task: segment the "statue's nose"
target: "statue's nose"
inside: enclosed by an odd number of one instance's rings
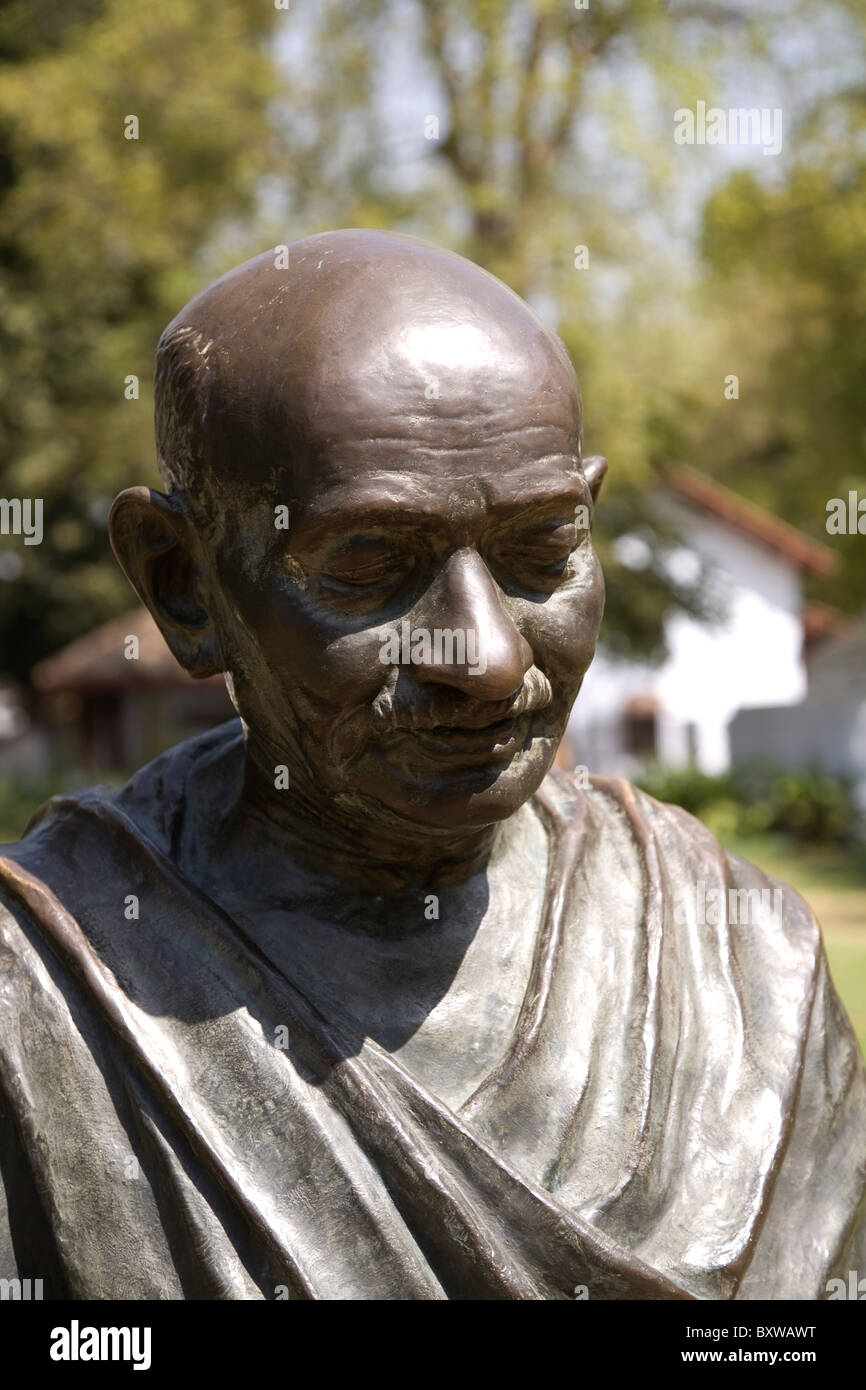
[[[504,608],[499,589],[477,551],[466,549],[453,554],[413,616],[413,627],[423,622],[431,638],[425,659],[414,666],[415,678],[424,683],[436,683],[452,686],[472,697],[484,700],[504,700],[515,694],[522,686],[525,674],[533,664],[533,651]]]

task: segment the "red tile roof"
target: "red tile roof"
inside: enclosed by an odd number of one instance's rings
[[[194,683],[175,661],[148,609],[139,607],[94,629],[37,664],[30,674],[35,688],[43,692],[153,686],[187,688]],[[139,643],[139,659],[125,657],[126,637],[136,635]],[[221,675],[194,684],[224,684]]]
[[[840,561],[837,553],[828,546],[811,538],[801,531],[700,473],[690,468],[664,466],[659,471],[665,486],[682,499],[733,528],[762,543],[801,568],[823,576],[830,576],[838,571]]]

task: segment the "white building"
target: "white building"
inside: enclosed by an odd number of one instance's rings
[[[677,768],[692,762],[708,774],[727,770],[731,757],[728,723],[741,707],[787,707],[805,696],[803,571],[831,574],[836,568],[835,552],[692,470],[667,470],[653,503],[676,524],[684,544],[671,558],[682,578],[692,578],[703,568],[726,613],[722,620],[709,626],[680,613],[669,618],[666,629],[668,656],[658,668],[612,658],[600,648],[572,713],[566,738],[566,758],[600,773],[633,777],[652,759]],[[627,563],[640,561],[640,543],[623,537],[620,557]]]
[[[740,763],[762,756],[783,766],[801,769],[813,767],[832,775],[850,777],[859,808],[866,813],[866,622],[851,624],[843,634],[824,643],[809,666],[808,696],[795,706],[742,708],[731,723],[732,757]]]

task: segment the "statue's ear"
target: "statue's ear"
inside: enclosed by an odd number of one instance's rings
[[[600,489],[608,467],[607,459],[602,456],[590,456],[583,459],[583,471],[591,492],[593,504],[597,503]]]
[[[175,658],[192,677],[201,678],[220,673],[224,668],[218,638],[206,607],[202,570],[192,544],[192,523],[181,502],[143,486],[127,489],[114,500],[109,519],[109,532],[114,552],[137,593],[152,614]]]

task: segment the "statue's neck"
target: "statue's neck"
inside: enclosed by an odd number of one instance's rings
[[[255,748],[248,744],[245,774],[241,796],[233,814],[230,833],[234,842],[249,835],[260,848],[263,833],[275,850],[315,872],[351,882],[377,893],[395,893],[462,881],[485,867],[501,830],[500,824],[459,831],[414,826],[379,806],[339,806],[304,779],[296,777],[283,789],[272,766],[257,758]]]

